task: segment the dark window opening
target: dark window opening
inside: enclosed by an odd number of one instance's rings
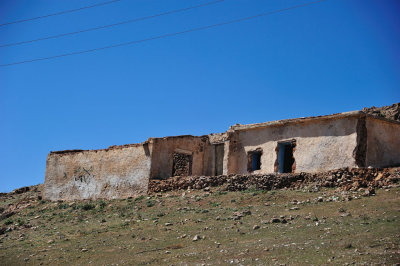
[[[261,161],[262,151],[261,149],[257,149],[257,150],[248,152],[248,172],[252,172],[256,170],[260,170],[261,168]]]
[[[295,160],[293,154],[296,145],[295,141],[292,141],[288,142],[284,142],[278,143],[278,172],[281,173],[290,173],[294,172],[295,162]]]
[[[192,172],[192,154],[175,153],[173,155],[173,165],[172,176],[191,176]]]
[[[224,149],[224,145],[223,143],[221,144],[216,144],[215,147],[215,175],[222,175],[223,173],[223,165]]]

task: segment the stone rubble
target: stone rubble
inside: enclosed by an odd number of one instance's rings
[[[314,173],[265,174],[257,175],[238,175],[234,174],[230,175],[210,176],[192,176],[184,177],[182,176],[174,177],[164,180],[149,180],[148,193],[167,192],[165,191],[194,189],[198,190],[211,187],[221,187],[222,190],[231,191],[240,191],[252,189],[259,190],[294,189],[302,189],[307,188],[311,191],[318,191],[320,187],[327,187],[338,188],[343,191],[359,191],[363,190],[366,197],[375,194],[375,188],[384,188],[390,185],[397,184],[400,180],[400,168],[343,168],[326,172]]]
[[[369,108],[365,107],[367,108],[362,109],[363,112],[375,116],[379,117],[383,117],[387,119],[398,121],[400,121],[400,103],[396,103],[390,106],[377,107],[373,106]]]

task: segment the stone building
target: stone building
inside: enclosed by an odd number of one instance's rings
[[[56,200],[91,199],[102,198],[123,198],[146,194],[149,179],[164,179],[174,176],[212,176],[225,174],[245,174],[315,172],[326,171],[344,167],[387,167],[400,165],[400,122],[370,115],[359,111],[323,116],[291,119],[255,124],[231,126],[227,132],[220,134],[212,134],[198,137],[190,135],[149,139],[143,143],[115,146],[99,150],[71,150],[52,152],[48,155],[43,195],[45,199]]]

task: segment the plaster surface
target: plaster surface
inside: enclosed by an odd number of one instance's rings
[[[295,172],[312,172],[325,171],[345,167],[356,167],[355,159],[353,156],[353,152],[357,144],[357,133],[356,129],[358,117],[346,117],[338,119],[325,119],[310,121],[301,121],[284,125],[273,125],[259,128],[255,127],[233,131],[232,135],[230,148],[228,172],[233,173],[244,174],[248,173],[247,168],[247,152],[261,148],[263,153],[261,159],[261,169],[253,172],[254,174],[261,173],[273,173],[275,169],[275,163],[277,159],[277,154],[276,150],[278,142],[296,140],[296,145],[294,153],[295,163]]]
[[[43,197],[50,200],[75,200],[104,198],[108,199],[131,197],[147,193],[150,179],[168,179],[174,174],[190,174],[194,176],[212,176],[216,174],[216,169],[224,175],[235,174],[248,174],[249,152],[257,150],[262,152],[260,169],[251,172],[254,174],[263,174],[274,173],[278,168],[278,143],[289,142],[295,144],[293,151],[294,163],[292,169],[293,173],[306,172],[322,172],[347,167],[352,168],[369,166],[378,167],[400,166],[400,122],[373,116],[360,112],[348,112],[333,115],[291,119],[246,125],[235,124],[225,133],[202,136],[192,136],[188,135],[150,139],[142,144],[131,144],[120,146],[114,146],[101,150],[80,150],[52,152],[48,155],[46,169]],[[180,168],[192,165],[184,171],[173,171],[174,153],[176,158],[189,158],[186,165],[179,161]]]
[[[44,199],[55,200],[95,199],[102,198],[112,199],[113,198],[123,198],[145,194],[147,190],[151,164],[150,154],[147,145],[136,144],[128,146],[102,150],[81,151],[77,152],[52,153],[48,154],[43,195]]]
[[[385,167],[396,166],[400,165],[400,123],[395,123],[371,117],[367,117],[366,123],[367,131],[367,144],[366,165],[374,167]]]

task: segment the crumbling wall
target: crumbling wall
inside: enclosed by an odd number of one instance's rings
[[[279,141],[296,141],[296,148],[293,154],[296,162],[295,168],[295,172],[311,172],[326,171],[346,167],[357,167],[353,153],[357,144],[357,123],[360,115],[342,117],[335,119],[323,119],[308,121],[298,121],[287,123],[283,121],[279,123],[265,127],[243,128],[240,130],[232,130],[230,142],[228,174],[244,174],[248,173],[247,164],[247,156],[248,152],[261,148],[263,152],[261,159],[261,169],[253,172],[254,174],[269,173],[275,172],[274,165],[277,159],[276,149]]]
[[[213,146],[211,145],[207,136],[198,137],[186,135],[187,136],[180,136],[151,139],[153,150],[152,156],[151,179],[167,179],[173,175],[174,159],[174,153],[192,155],[191,160],[192,160],[190,173],[193,175],[213,175],[212,161],[214,157],[212,153],[214,152]]]
[[[151,163],[151,157],[149,145],[135,144],[134,145],[116,146],[101,150],[75,151],[53,152],[49,154],[47,160],[45,180],[43,194],[44,199],[53,200],[76,200],[105,198],[103,199],[123,198],[145,194],[147,190],[150,173]]]
[[[381,167],[400,166],[400,122],[391,122],[384,120],[375,118],[368,116],[366,121],[367,133],[368,131],[367,141],[366,166]]]
[[[400,103],[396,103],[390,106],[377,107],[373,106],[369,108],[363,108],[362,111],[363,112],[371,115],[377,117],[385,118],[390,120],[394,120],[400,122]]]

